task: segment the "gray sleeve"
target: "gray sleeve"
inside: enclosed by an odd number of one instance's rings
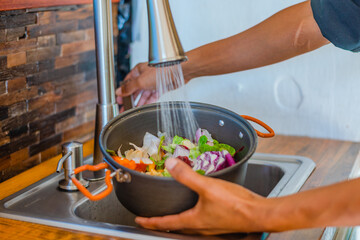
[[[311,5],[314,17],[324,37],[326,38],[337,47],[355,52],[360,52],[360,0],[311,0]]]

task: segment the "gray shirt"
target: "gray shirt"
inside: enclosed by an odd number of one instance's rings
[[[360,52],[360,0],[311,0],[311,4],[313,12],[314,17],[324,37],[326,38],[337,47],[355,52]]]

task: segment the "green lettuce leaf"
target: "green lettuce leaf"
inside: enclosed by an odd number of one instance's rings
[[[158,150],[158,154],[160,154],[160,151],[162,147],[162,145],[165,139],[165,136],[161,136],[159,145]]]
[[[199,146],[203,145],[207,143],[207,137],[204,135],[200,137],[198,143]]]
[[[197,147],[195,148],[190,149],[189,158],[192,159],[197,159],[198,156],[202,154],[201,153]]]
[[[201,153],[213,151],[219,151],[219,148],[216,146],[211,146],[207,144],[206,144],[199,146],[199,149]]]
[[[161,170],[165,168],[165,159],[159,161],[155,161],[155,166],[156,164],[155,169],[157,170]]]
[[[106,152],[107,152],[112,156],[117,156],[116,152],[113,150],[111,150],[107,149]]]
[[[232,147],[226,144],[219,144],[219,149],[220,151],[225,150],[227,150],[230,154],[232,156],[235,154],[236,150]]]
[[[161,147],[164,151],[169,152],[172,154],[173,154],[174,150],[174,149],[169,146],[163,146]]]
[[[172,144],[181,145],[184,140],[184,138],[180,137],[176,135],[177,136],[174,136]]]
[[[213,142],[214,146],[211,146],[205,143],[207,143],[207,137],[203,135],[203,136],[200,137],[199,142],[199,151],[202,153],[212,151],[219,151],[219,145],[218,141],[214,140]]]
[[[165,177],[172,177],[170,173],[169,173],[167,169],[164,169],[164,172],[161,174]]]

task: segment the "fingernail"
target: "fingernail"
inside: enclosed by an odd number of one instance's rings
[[[176,166],[177,162],[177,160],[173,158],[169,158],[171,159],[166,160],[165,164],[167,169],[170,170],[171,170]]]

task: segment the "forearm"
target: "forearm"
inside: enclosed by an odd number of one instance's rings
[[[354,179],[356,180],[347,181],[332,185],[315,189],[284,197],[279,198],[269,199],[270,205],[267,216],[267,227],[268,231],[282,231],[306,228],[311,228],[331,226],[351,226],[360,224],[360,193],[359,189],[360,183],[360,179]]]
[[[279,62],[318,48],[328,43],[328,42],[322,35],[313,17],[310,2],[308,1],[290,7],[281,11],[259,24],[237,35],[212,43],[202,46],[187,53],[189,60],[183,64],[184,74],[186,79],[203,76],[225,74],[264,66]]]

